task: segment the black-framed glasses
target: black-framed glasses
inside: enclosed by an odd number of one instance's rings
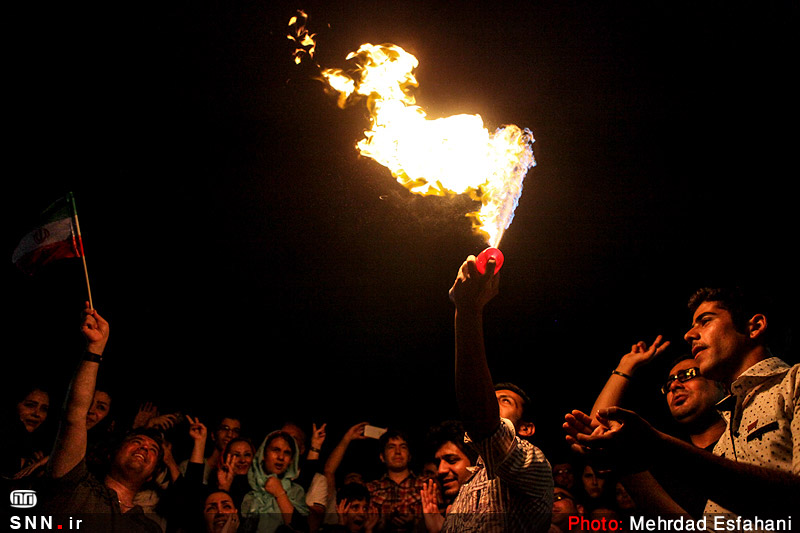
[[[675,374],[668,377],[665,383],[661,388],[661,392],[665,395],[669,392],[671,386],[674,381],[677,380],[682,383],[690,380],[700,375],[698,367],[692,367],[680,371]]]

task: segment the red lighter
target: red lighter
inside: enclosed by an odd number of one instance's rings
[[[489,247],[482,251],[476,258],[476,266],[479,273],[484,274],[486,270],[486,264],[490,258],[495,260],[495,267],[494,272],[497,273],[503,265],[504,259],[502,252],[498,249],[493,247]]]

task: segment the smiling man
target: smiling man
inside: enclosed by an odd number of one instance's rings
[[[113,454],[108,474],[100,481],[88,472],[86,460],[88,414],[93,403],[98,371],[109,335],[109,323],[86,303],[81,330],[86,340],[86,350],[70,383],[63,414],[48,468],[48,475],[43,492],[46,508],[56,516],[82,517],[82,529],[89,531],[128,531],[161,532],[160,526],[145,516],[142,508],[134,504],[135,495],[156,472],[163,458],[160,434],[151,430],[137,430],[126,436]]]
[[[436,477],[441,488],[445,509],[454,501],[459,492],[461,486],[467,482],[475,472],[474,466],[478,458],[478,454],[464,442],[465,433],[462,424],[457,421],[445,421],[429,429],[427,437],[428,446],[433,455],[435,465],[437,470]]]

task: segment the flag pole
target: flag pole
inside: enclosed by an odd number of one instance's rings
[[[75,224],[80,255],[81,256],[87,289],[88,299],[91,310],[94,310],[87,266],[78,217],[74,196],[71,191],[68,195],[72,208],[72,212]]]

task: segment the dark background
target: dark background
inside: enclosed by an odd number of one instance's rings
[[[15,28],[6,75],[8,126],[4,246],[7,257],[44,207],[70,190],[76,194],[95,306],[113,325],[103,375],[114,385],[116,412],[121,418],[147,400],[208,419],[219,405],[240,412],[256,440],[285,417],[328,424],[330,447],[350,424],[400,425],[421,436],[429,423],[458,416],[454,406],[452,315],[447,292],[463,259],[486,246],[469,228],[470,200],[415,197],[394,181],[387,169],[357,154],[354,146],[368,123],[364,107],[340,110],[315,79],[314,63],[293,64],[287,22],[297,9],[305,10],[318,41],[316,64],[344,68],[346,54],[364,42],[398,44],[419,58],[417,101],[432,118],[459,113],[480,113],[489,129],[509,122],[533,130],[538,165],[529,172],[515,218],[500,246],[505,255],[500,294],[486,310],[487,346],[495,379],[515,381],[532,393],[537,409],[538,443],[555,455],[562,438],[560,420],[570,408],[588,409],[607,376],[632,343],[665,334],[679,352],[688,322],[685,301],[696,287],[710,283],[763,283],[785,302],[789,324],[796,320],[797,174],[797,4],[793,2],[559,2],[279,2],[164,2],[15,7],[9,19]],[[80,262],[71,259],[27,279],[7,260],[4,378],[10,385],[43,379],[64,388],[82,345],[77,326],[86,291]],[[663,406],[655,388],[664,374],[665,360],[643,373],[636,389],[637,405],[655,421],[663,423]],[[795,347],[782,352],[796,363]]]

